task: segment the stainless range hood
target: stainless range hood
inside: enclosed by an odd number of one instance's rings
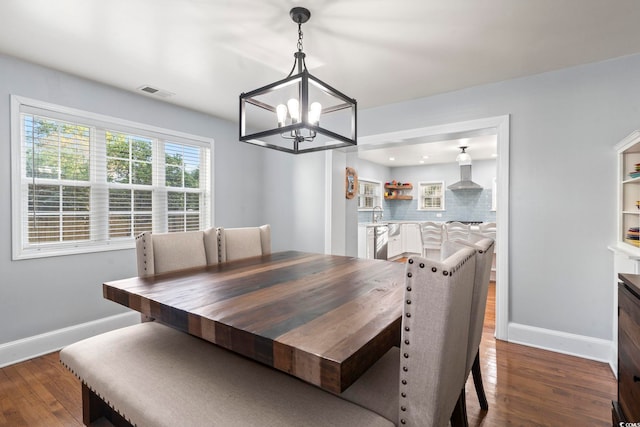
[[[482,186],[476,183],[471,180],[472,173],[471,172],[471,165],[470,164],[466,165],[460,165],[460,181],[450,185],[447,188],[453,191],[462,190],[482,190],[483,188]]]

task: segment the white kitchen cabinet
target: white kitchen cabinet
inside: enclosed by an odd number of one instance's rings
[[[394,235],[390,235],[388,242],[388,259],[392,259],[398,256],[403,254],[403,249],[402,234],[401,232]]]
[[[390,223],[387,236],[387,259],[391,260],[404,255],[422,254],[422,247],[419,224],[415,223]],[[361,224],[358,228],[358,257],[365,258],[374,259],[375,255],[374,240],[374,227]]]
[[[420,226],[416,223],[408,223],[402,225],[402,232],[401,230],[403,245],[403,252],[409,254],[422,254],[422,244],[420,234]]]
[[[358,257],[361,258],[374,259],[374,228],[362,225],[358,227]]]

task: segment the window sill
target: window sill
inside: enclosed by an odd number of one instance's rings
[[[111,242],[105,244],[104,242],[92,244],[86,244],[82,246],[74,246],[53,248],[41,247],[33,249],[14,249],[12,260],[22,260],[73,255],[93,253],[120,250],[135,249],[135,239],[127,239],[127,240]]]

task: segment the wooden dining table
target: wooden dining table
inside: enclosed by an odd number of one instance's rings
[[[395,262],[291,251],[285,251],[192,269],[146,277],[136,277],[103,283],[104,297],[164,323],[299,378],[334,393],[341,393],[393,346],[399,344],[401,323],[404,275],[405,265]]]

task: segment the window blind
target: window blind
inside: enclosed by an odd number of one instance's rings
[[[121,121],[49,105],[38,107],[38,102],[12,98],[12,133],[13,155],[19,157],[13,161],[14,259],[132,247],[135,236],[145,231],[172,232],[204,229],[211,226],[211,190],[210,176],[211,141],[196,137],[191,139],[180,133]]]

